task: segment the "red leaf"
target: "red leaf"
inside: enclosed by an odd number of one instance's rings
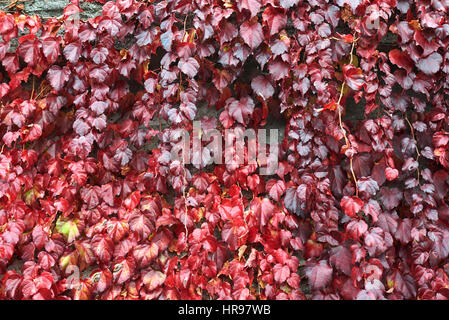
[[[263,19],[263,20],[270,31],[270,35],[273,35],[277,33],[283,28],[286,26],[287,22],[287,15],[286,15],[284,10],[282,9],[278,9],[271,6],[268,6],[264,11],[262,15]]]
[[[240,27],[240,34],[243,39],[245,42],[250,48],[254,50],[256,48],[262,43],[264,39],[262,27],[258,22],[245,21]]]
[[[253,113],[255,105],[254,104],[253,100],[249,97],[244,97],[243,99],[237,100],[231,98],[226,101],[229,114],[231,116],[237,121],[242,124],[245,124],[248,119],[249,116]]]
[[[81,197],[83,200],[87,205],[88,209],[92,209],[99,205],[100,201],[101,188],[99,186],[95,186],[93,187],[87,188],[83,187],[81,190]]]
[[[5,259],[3,260],[9,261],[12,257],[14,253],[14,245],[10,243],[4,243],[0,244],[0,259]]]
[[[22,284],[23,276],[19,275],[16,271],[12,270],[8,270],[4,275],[2,279],[2,285],[5,290],[7,297],[17,300],[21,299],[22,295]]]
[[[322,260],[317,263],[310,263],[306,266],[305,271],[309,283],[313,290],[318,290],[324,288],[329,285],[330,281],[331,281],[332,277],[333,270],[332,269],[325,260]]]
[[[124,202],[125,207],[129,210],[132,210],[138,206],[140,202],[141,196],[139,191],[135,191],[131,193]]]
[[[52,66],[49,70],[47,76],[48,79],[53,88],[57,91],[60,91],[63,87],[65,83],[69,80],[70,72],[70,70],[66,67],[62,68],[58,66]]]
[[[26,136],[23,138],[23,142],[34,141],[38,139],[42,134],[42,129],[41,125],[37,124],[32,124],[31,127],[26,129],[21,132]]]
[[[389,55],[390,61],[398,66],[403,68],[409,73],[413,70],[414,64],[413,60],[410,57],[407,52],[402,51],[398,49],[394,49],[390,51],[389,50]]]
[[[405,275],[401,274],[399,270],[395,270],[388,275],[386,281],[389,288],[394,288],[394,292],[399,292],[403,297],[405,299],[415,299],[417,292],[414,279],[409,275]]]
[[[95,101],[90,105],[90,109],[96,113],[98,115],[103,114],[108,107],[108,103],[103,101]],[[74,124],[75,126],[75,123]]]
[[[194,77],[197,73],[200,66],[198,62],[195,58],[191,57],[187,59],[181,58],[178,63],[178,67],[182,70],[181,71],[191,78],[195,78]]]
[[[113,270],[113,275],[115,283],[120,284],[122,284],[129,280],[133,275],[135,270],[135,262],[133,257],[131,256],[130,256],[125,259],[126,258],[122,258],[114,265]]]
[[[161,43],[163,47],[166,51],[171,51],[171,49],[173,38],[173,34],[171,30],[170,29],[168,30],[160,36]]]
[[[77,42],[74,42],[67,45],[66,45],[63,51],[64,55],[66,58],[68,60],[73,63],[75,63],[78,61],[81,54],[81,44]]]
[[[259,95],[265,100],[273,96],[274,92],[274,88],[273,87],[266,77],[260,75],[252,79],[251,86],[251,87],[255,93]]]
[[[48,253],[44,251],[40,251],[38,255],[38,264],[45,270],[51,271],[49,270],[56,264],[56,260]]]
[[[96,257],[99,259],[99,262],[104,263],[108,263],[112,258],[114,247],[114,245],[112,240],[108,235],[96,234],[92,239],[92,248]]]
[[[48,240],[48,235],[44,230],[42,226],[39,225],[34,228],[32,233],[33,241],[37,249],[40,250],[43,248]]]
[[[128,222],[131,230],[135,232],[139,235],[141,239],[144,239],[148,237],[154,230],[154,226],[153,224],[147,216],[137,211],[136,211],[129,217],[129,221]]]
[[[20,43],[19,49],[20,55],[24,60],[27,63],[31,65],[35,65],[38,61],[40,53],[41,45],[39,41],[40,40],[35,39],[34,35],[33,38],[29,39],[29,38],[24,41]]]
[[[442,56],[439,53],[435,52],[433,53],[427,57],[419,60],[416,65],[419,70],[428,75],[432,75],[438,72],[439,71],[443,60]]]
[[[92,296],[93,288],[93,286],[90,279],[88,278],[80,281],[78,285],[72,290],[73,300],[90,300]]]
[[[147,289],[150,291],[154,290],[160,286],[164,284],[166,278],[165,274],[159,271],[154,270],[150,270],[150,271],[142,273],[142,280]]]
[[[63,15],[64,19],[67,19],[69,16],[78,14],[79,13],[84,10],[79,8],[79,6],[72,3],[65,7],[63,11]]]
[[[286,187],[284,182],[285,181],[272,179],[268,181],[266,185],[266,189],[268,193],[271,198],[277,201],[280,201],[281,197],[284,193],[286,189]]]
[[[68,167],[71,172],[72,170],[72,178],[75,182],[81,186],[85,185],[87,181],[87,174],[84,168],[84,163],[81,161],[77,162],[70,163]]]
[[[1,99],[8,94],[10,90],[10,86],[6,83],[1,83],[0,86],[0,99]]]
[[[42,47],[43,53],[46,58],[48,63],[52,64],[56,61],[60,54],[60,43],[56,38],[52,37],[46,37],[42,42]]]
[[[241,12],[243,8],[244,9],[248,9],[251,13],[251,18],[252,18],[257,15],[261,7],[261,3],[260,0],[242,0],[237,2],[237,6]]]
[[[145,268],[149,266],[150,266],[151,262],[159,255],[159,248],[154,242],[150,245],[144,244],[136,246],[133,250],[133,256],[135,259],[136,263],[139,268]]]
[[[229,222],[227,222],[223,227],[221,234],[223,240],[228,244],[229,248],[233,251],[237,249],[239,244],[239,240],[242,240],[244,235],[246,234],[246,227],[241,224],[236,224]]]
[[[331,265],[336,267],[339,270],[345,274],[349,276],[350,276],[351,272],[352,265],[351,260],[352,262],[352,254],[350,250],[342,246],[338,246],[338,247],[332,249],[330,253],[330,256],[329,261]]]
[[[274,214],[275,212],[275,207],[268,198],[262,198],[264,199],[256,198],[251,202],[251,208],[259,219],[261,228],[265,226],[269,221]]]
[[[403,195],[402,191],[397,188],[394,188],[382,187],[380,191],[380,198],[383,204],[387,210],[391,210],[398,206],[403,197]]]
[[[378,216],[380,215],[382,211],[377,201],[371,199],[364,205],[363,209],[364,213],[371,216],[374,223],[378,220]]]
[[[379,189],[377,182],[373,179],[371,178],[363,177],[357,180],[357,185],[360,192],[363,192],[371,196],[376,194]]]
[[[225,129],[229,129],[233,124],[234,123],[234,119],[230,115],[227,110],[220,113],[219,119]]]
[[[357,68],[352,65],[344,65],[343,70],[344,78],[348,86],[353,90],[358,91],[362,89],[362,88],[365,84],[365,82],[362,70],[359,68]]]
[[[89,73],[89,77],[95,80],[99,83],[101,83],[105,82],[110,72],[110,70],[106,64],[102,64],[102,65],[91,69],[91,70]]]
[[[289,66],[286,62],[276,59],[277,60],[270,61],[268,67],[268,68],[273,79],[274,80],[279,80],[287,77],[290,71]]]
[[[214,72],[213,82],[215,86],[218,90],[221,90],[229,85],[233,78],[233,77],[229,71],[227,70],[223,70],[215,69]]]
[[[2,60],[5,56],[9,49],[10,45],[10,43],[8,42],[0,42],[0,60]]]
[[[284,200],[284,204],[287,209],[291,212],[299,216],[304,216],[305,203],[307,198],[307,196],[310,191],[306,185],[302,184],[296,188],[291,188],[287,189],[286,194]]]
[[[281,284],[287,280],[290,276],[290,270],[288,266],[287,265],[275,264],[273,268],[274,279],[277,283]]]
[[[300,1],[298,0],[280,0],[280,4],[284,9],[288,9],[296,5]]]
[[[394,233],[395,238],[399,240],[404,246],[412,240],[411,232],[412,228],[412,222],[411,220],[406,218],[402,220],[399,224],[395,234]]]
[[[365,235],[365,246],[370,256],[374,256],[376,255],[381,254],[387,250],[387,245],[384,239],[384,232],[381,228],[375,227],[374,228],[370,228],[369,233]]]
[[[222,45],[226,42],[229,42],[233,40],[238,34],[238,30],[235,26],[235,25],[229,22],[221,22],[220,27],[220,32],[218,36],[220,40],[220,44]]]
[[[98,271],[94,271],[90,277],[91,280],[95,287],[96,292],[101,293],[103,292],[107,289],[112,285],[113,275],[111,271],[106,268]]]
[[[345,212],[347,216],[354,217],[360,211],[364,204],[362,200],[357,197],[351,196],[352,197],[346,196],[344,196],[341,201],[341,206]]]
[[[399,171],[396,169],[390,167],[386,167],[385,170],[385,175],[388,181],[391,181],[397,178],[399,174]]]
[[[94,63],[95,62],[96,64],[100,64],[104,62],[105,62],[109,52],[107,48],[103,47],[96,47],[91,51],[90,55]]]
[[[113,241],[118,242],[123,239],[128,232],[129,230],[129,226],[127,222],[123,220],[110,220],[107,225],[107,231],[109,235]]]
[[[346,230],[349,235],[353,238],[357,240],[363,235],[364,235],[367,230],[368,230],[368,226],[365,221],[361,220],[353,220],[346,225]]]

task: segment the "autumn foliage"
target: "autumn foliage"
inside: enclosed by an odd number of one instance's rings
[[[61,16],[43,19],[13,10],[0,11],[0,299],[449,299],[449,112],[449,2],[445,0],[183,0],[149,1],[121,0],[104,2],[101,16],[85,19],[78,0],[72,0]],[[169,155],[182,130],[191,130],[194,119],[200,119],[204,128],[264,128],[272,118],[286,126],[279,148],[278,168],[273,176],[262,176],[259,171],[265,163],[209,165],[205,153],[198,166],[170,160]],[[216,110],[216,116],[203,116],[202,110]]]

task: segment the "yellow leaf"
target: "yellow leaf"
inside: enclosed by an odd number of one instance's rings
[[[247,248],[247,246],[246,245],[242,245],[238,250],[238,256],[239,260],[241,259],[243,255]]]
[[[56,224],[56,231],[62,234],[70,244],[72,242],[80,235],[79,227],[78,229],[79,220],[77,219],[65,221],[63,219],[59,218]]]

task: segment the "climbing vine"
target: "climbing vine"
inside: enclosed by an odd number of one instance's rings
[[[71,0],[59,18],[27,15],[22,2],[5,3],[0,13],[0,299],[448,299],[449,211],[448,201],[449,165],[448,79],[449,69],[449,2],[442,0],[241,0],[102,1],[101,15],[83,19],[82,2]],[[194,154],[195,162],[172,160],[171,155],[183,132],[194,133],[194,121],[200,121],[202,129],[239,130],[272,128],[273,120],[283,132],[277,148],[276,171],[267,176],[260,172],[271,161],[214,163],[204,131],[200,131],[202,149]]]

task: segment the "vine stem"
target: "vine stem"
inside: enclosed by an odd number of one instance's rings
[[[34,100],[33,99],[35,88],[35,78],[33,75],[33,79],[32,90],[30,96],[30,100]]]
[[[3,1],[0,3],[9,3],[9,4],[5,6],[1,9],[2,11],[5,10],[13,8],[14,6],[18,4],[18,1],[16,0],[12,0],[14,1]]]
[[[346,134],[346,131],[343,126],[342,119],[342,111],[341,104],[340,104],[344,94],[344,90],[346,85],[346,81],[344,80],[342,84],[339,97],[337,102],[337,106],[339,121],[339,125],[344,137],[345,141],[345,146],[350,149],[351,145],[351,144]],[[350,162],[350,169],[355,186],[356,191],[356,195],[357,197],[359,192],[357,184],[357,180],[353,167],[353,158],[352,154],[349,158]],[[352,41],[352,45],[350,53],[350,59],[349,64],[352,64],[354,55],[353,54],[355,47],[355,43],[357,42],[358,38],[356,40],[354,36],[353,35],[354,40]]]
[[[189,13],[188,15],[187,13],[184,19],[183,26],[183,33],[184,31],[183,35],[185,36],[187,32],[186,26],[188,17],[189,17]]]
[[[44,94],[46,89],[50,89],[50,86],[42,86],[42,89],[41,87],[38,93],[34,99],[35,100],[36,100],[43,94]]]
[[[187,217],[188,211],[186,201],[187,201],[186,194],[186,190],[187,184],[183,189],[184,206],[185,208],[184,224],[186,236],[186,243],[188,246],[188,234],[187,221]],[[184,38],[187,33],[186,24],[187,24],[187,20],[189,15],[187,14],[184,19],[183,26]],[[183,155],[183,161],[184,177],[184,181],[187,181],[187,174],[184,157]],[[179,76],[179,83],[180,85],[178,89],[178,97],[179,95],[181,90],[182,80],[182,74],[180,71]],[[161,122],[160,125],[161,127]]]
[[[247,223],[246,218],[245,211],[243,215],[243,220],[247,228],[247,231],[241,236],[238,238],[240,239],[247,235],[249,232],[249,227]],[[237,183],[238,187],[239,185],[240,191],[239,191],[241,199],[243,199],[243,195],[241,191],[241,188],[238,182]],[[249,203],[249,207],[251,202],[254,198],[254,195],[253,193],[251,201]],[[248,212],[252,212],[253,211],[249,208],[250,211]]]
[[[187,221],[187,217],[188,211],[186,201],[187,201],[186,194],[186,190],[187,184],[185,187],[184,185],[183,191],[184,205],[185,211],[184,222],[186,237],[186,243],[188,246],[188,234]],[[184,177],[184,181],[187,181],[187,178],[186,169],[184,157],[183,156],[183,161]]]

